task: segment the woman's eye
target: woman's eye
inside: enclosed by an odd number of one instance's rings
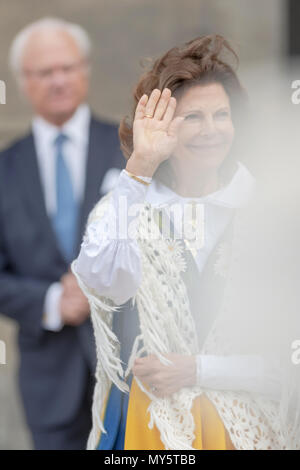
[[[185,120],[195,120],[199,119],[197,120],[201,119],[201,115],[200,117],[198,114],[192,113],[194,114],[190,114],[186,116],[185,115]]]
[[[221,119],[225,119],[229,117],[229,112],[227,111],[221,111],[217,113],[216,116],[216,117]]]

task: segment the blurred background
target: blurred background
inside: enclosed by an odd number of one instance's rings
[[[279,64],[291,55],[297,55],[300,50],[300,34],[298,30],[300,15],[299,2],[290,0],[207,0],[114,0],[109,2],[102,0],[53,0],[49,2],[45,0],[0,0],[0,79],[6,82],[6,105],[0,105],[0,148],[4,147],[11,139],[27,131],[31,117],[29,109],[19,93],[7,64],[8,51],[15,34],[27,24],[42,17],[49,16],[59,17],[82,25],[90,35],[93,44],[92,61],[92,81],[89,101],[93,109],[99,116],[116,122],[131,109],[131,92],[141,70],[141,62],[148,57],[155,57],[176,44],[182,43],[202,34],[218,33],[223,35],[232,42],[240,58],[240,76],[245,78],[246,89],[249,75],[245,72],[269,64]],[[7,345],[7,365],[0,365],[0,449],[31,449],[31,444],[24,421],[22,408],[19,401],[16,374],[18,363],[18,356],[15,345],[16,326],[0,315],[0,337]]]

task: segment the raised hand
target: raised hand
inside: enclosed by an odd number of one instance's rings
[[[184,117],[178,117],[174,118],[176,107],[176,99],[171,96],[171,91],[165,87],[162,93],[157,89],[153,90],[149,98],[146,94],[142,96],[137,106],[133,126],[133,153],[127,163],[126,169],[134,174],[144,176],[153,176],[160,163],[169,158],[177,144],[177,140],[178,128]]]

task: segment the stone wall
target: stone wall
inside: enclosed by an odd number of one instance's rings
[[[29,110],[19,93],[7,66],[7,55],[10,43],[18,30],[30,22],[45,16],[57,16],[79,23],[89,31],[94,45],[93,58],[93,74],[90,99],[95,111],[101,115],[117,120],[128,110],[130,93],[140,71],[140,61],[148,57],[154,57],[175,44],[180,43],[202,34],[219,32],[230,39],[239,51],[242,64],[255,60],[263,60],[278,56],[284,49],[285,12],[282,0],[219,0],[114,0],[109,2],[104,0],[29,0],[0,0],[0,29],[1,33],[0,50],[0,78],[7,83],[7,104],[0,107],[0,146],[27,128],[30,116]]]

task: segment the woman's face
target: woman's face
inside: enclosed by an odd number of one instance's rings
[[[230,150],[234,137],[234,128],[231,116],[231,111],[229,97],[221,84],[217,83],[202,85],[196,85],[187,90],[184,94],[178,101],[175,116],[181,116],[185,119],[179,127],[178,144],[171,158],[171,162],[175,160],[179,160],[197,171],[218,169],[228,154]]]

